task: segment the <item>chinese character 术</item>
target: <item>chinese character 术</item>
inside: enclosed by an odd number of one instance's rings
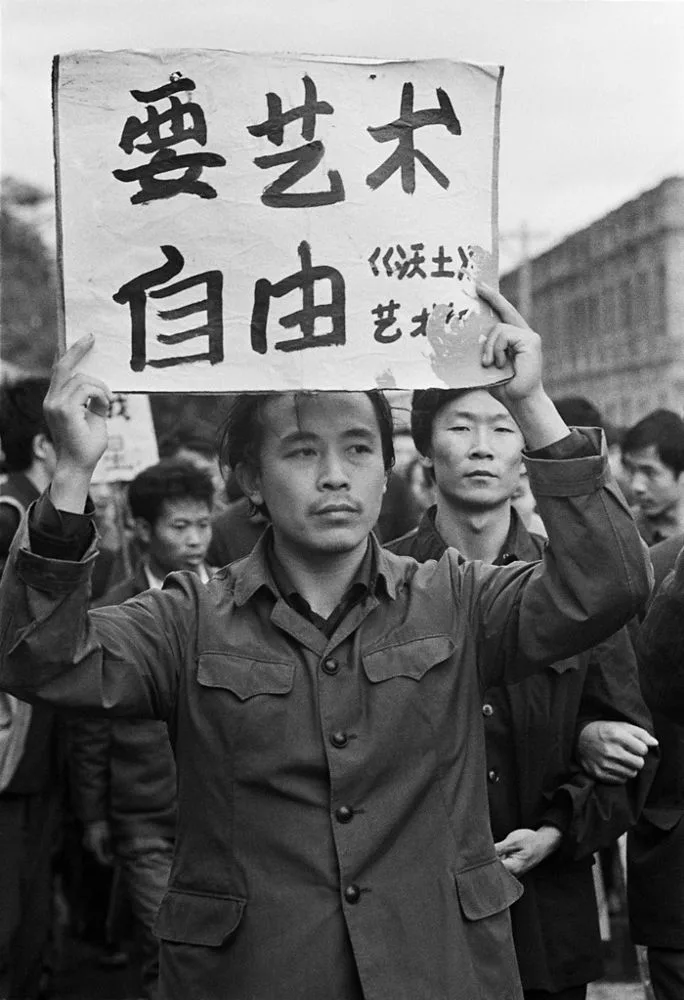
[[[131,351],[130,366],[133,371],[142,371],[146,365],[158,368],[176,366],[198,361],[209,361],[212,365],[223,361],[222,272],[210,270],[163,287],[183,270],[184,262],[182,254],[174,246],[160,246],[167,262],[158,268],[142,274],[123,284],[112,298],[119,304],[129,304],[131,320]],[[146,311],[147,298],[162,299],[200,285],[205,285],[205,295],[198,301],[171,309],[156,311],[162,321],[171,321],[199,313],[206,313],[206,323],[179,332],[156,335],[159,344],[171,346],[206,336],[208,349],[202,353],[172,356],[148,360],[146,342],[147,334]]]
[[[261,198],[262,202],[269,207],[287,207],[291,208],[318,207],[343,202],[345,195],[343,183],[338,171],[330,169],[327,173],[330,186],[328,190],[313,192],[298,192],[286,193],[301,179],[314,171],[324,156],[324,146],[322,142],[314,139],[317,115],[333,115],[334,108],[327,102],[318,100],[315,82],[306,74],[303,79],[305,95],[304,104],[283,113],[281,98],[273,92],[266,93],[268,117],[264,122],[246,127],[252,136],[265,138],[274,145],[281,146],[284,140],[284,127],[300,119],[302,123],[301,134],[306,143],[294,149],[256,157],[253,162],[262,170],[289,163],[293,164],[265,188]]]
[[[438,184],[445,189],[449,187],[449,179],[424,153],[414,148],[414,132],[419,128],[436,125],[444,126],[451,135],[461,135],[461,126],[446,92],[440,88],[436,89],[439,107],[418,111],[413,111],[414,85],[408,82],[403,85],[399,118],[386,125],[367,129],[377,143],[397,141],[397,147],[381,165],[367,176],[366,181],[370,188],[375,190],[387,181],[395,171],[400,170],[403,192],[413,194],[415,190],[415,159],[419,161]]]
[[[143,121],[133,115],[128,118],[122,130],[119,146],[128,156],[135,151],[152,155],[148,163],[127,170],[119,169],[113,171],[114,178],[124,182],[139,182],[140,188],[130,199],[133,204],[144,204],[154,200],[169,198],[181,193],[193,194],[203,198],[215,198],[217,193],[213,187],[200,179],[204,167],[226,166],[225,157],[209,152],[194,152],[178,154],[172,147],[189,140],[205,147],[207,140],[206,120],[202,108],[191,100],[181,101],[175,94],[195,90],[195,83],[186,77],[172,78],[170,83],[150,91],[131,90],[131,94],[138,102],[149,102],[146,107],[147,119]],[[161,113],[153,104],[166,98],[170,106]],[[184,169],[181,177],[167,175]]]
[[[267,350],[267,324],[271,298],[281,298],[297,288],[302,290],[302,308],[279,319],[280,325],[287,329],[297,326],[301,331],[301,337],[277,342],[274,346],[276,350],[288,352],[302,350],[308,348],[344,345],[346,340],[345,295],[344,280],[340,272],[329,266],[312,266],[310,245],[302,240],[298,248],[301,264],[301,270],[274,284],[262,277],[255,282],[254,301],[251,324],[251,346],[256,353],[265,354]],[[322,280],[330,281],[331,302],[315,305],[314,290],[315,283]],[[331,330],[326,333],[315,333],[316,320],[328,317],[331,321]]]

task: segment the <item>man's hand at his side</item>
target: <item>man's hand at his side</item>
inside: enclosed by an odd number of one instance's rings
[[[621,784],[637,775],[643,767],[649,749],[658,746],[658,741],[643,728],[627,722],[602,720],[588,723],[579,731],[576,747],[576,754],[578,761],[585,772],[598,781],[611,784]]]
[[[535,867],[558,848],[562,838],[560,830],[552,826],[543,826],[536,830],[528,829],[517,829],[508,834],[504,840],[495,844],[495,849],[498,856],[508,871],[518,877]]]
[[[78,371],[78,367],[95,340],[92,335],[87,335],[72,345],[54,366],[50,387],[44,403],[44,412],[56,455],[56,467],[51,486],[51,499],[57,509],[81,514],[85,506],[92,472],[107,446],[107,433],[106,418],[113,395],[104,382]]]

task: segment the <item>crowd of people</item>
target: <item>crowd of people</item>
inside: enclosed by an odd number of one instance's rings
[[[627,900],[632,941],[646,947],[655,1000],[684,998],[684,575],[684,421],[677,413],[658,409],[627,430],[608,427],[589,400],[550,400],[542,388],[540,340],[502,297],[483,289],[500,320],[483,345],[483,365],[514,359],[514,379],[499,389],[415,390],[409,428],[394,432],[390,407],[381,392],[239,396],[213,440],[183,428],[159,442],[160,461],[126,484],[126,518],[110,518],[119,494],[90,488],[90,475],[106,444],[107,386],[78,372],[89,343],[78,342],[57,365],[51,382],[27,378],[0,389],[0,440],[5,468],[0,493],[0,656],[0,998],[52,997],[60,920],[71,936],[94,936],[105,962],[125,961],[113,912],[128,906],[146,1000],[425,999],[581,1000],[603,967],[593,864],[627,832]]]

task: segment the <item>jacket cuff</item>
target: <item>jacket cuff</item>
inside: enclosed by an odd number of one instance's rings
[[[596,428],[575,428],[570,435],[548,448],[535,452],[524,452],[531,489],[536,496],[548,496],[565,497],[589,494],[599,491],[610,478],[607,460],[607,450],[603,432]],[[559,448],[563,457],[539,457],[540,453],[559,455]]]
[[[544,826],[552,826],[556,828],[564,835],[569,831],[572,820],[572,806],[567,796],[563,795],[562,797],[556,796],[550,805],[540,818],[538,823],[536,824],[537,828]]]

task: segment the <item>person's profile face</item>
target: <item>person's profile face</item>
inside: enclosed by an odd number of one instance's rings
[[[264,426],[258,470],[254,471],[248,494],[254,503],[266,503],[277,538],[282,543],[318,554],[350,551],[363,543],[378,518],[386,479],[383,460],[380,428],[372,402],[365,393],[321,392],[317,393],[287,393],[272,398],[265,403],[262,416]]]
[[[460,395],[446,404],[437,414],[433,422],[431,441],[431,455],[423,461],[433,469],[437,491],[451,504],[469,509],[491,509],[509,501],[519,486],[523,440],[521,433],[506,408],[485,390],[473,390]]]
[[[655,518],[672,508],[679,502],[682,487],[681,476],[676,476],[674,470],[661,461],[655,444],[650,446],[625,453],[623,457],[623,467],[627,474],[629,486],[635,502],[646,517]]]

